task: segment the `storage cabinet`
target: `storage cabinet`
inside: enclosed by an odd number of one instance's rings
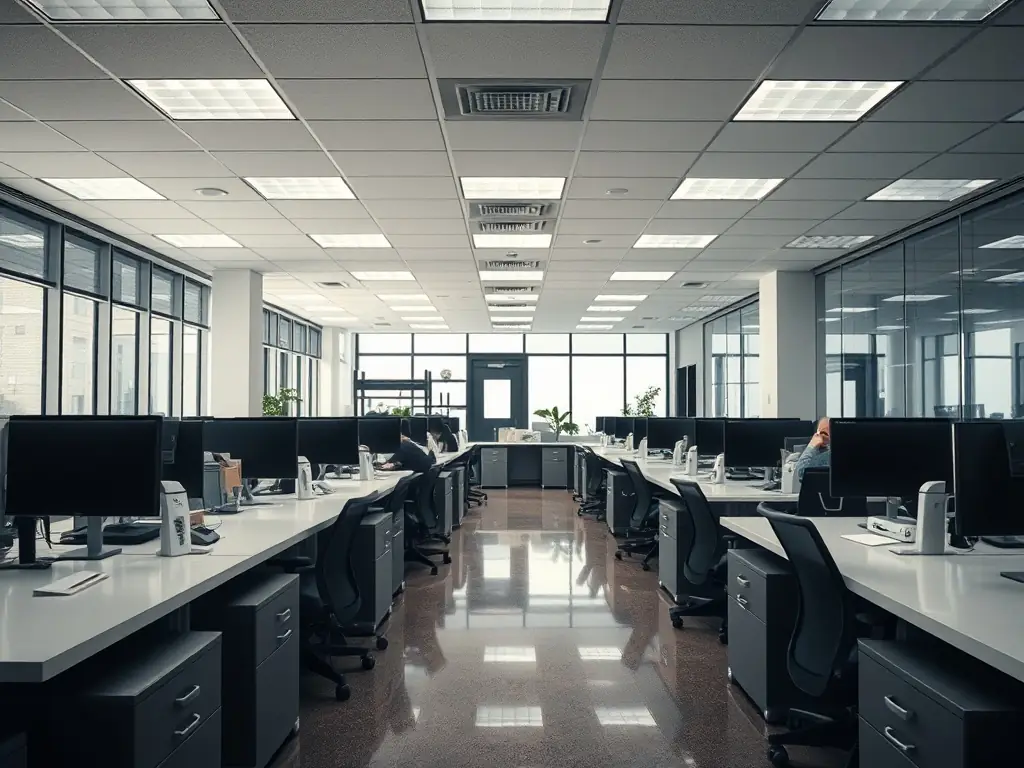
[[[465,512],[466,504],[466,466],[453,466],[450,470],[452,477],[452,528],[456,528],[460,527]]]
[[[391,548],[392,574],[392,595],[396,594],[404,589],[405,583],[405,565],[404,532],[405,518],[404,509],[393,515],[392,520],[392,544]]]
[[[392,514],[388,513],[376,513],[365,516],[356,530],[356,537],[351,550],[355,580],[360,596],[360,607],[355,621],[377,627],[391,612],[394,579],[393,558]]]
[[[444,471],[439,474],[434,490],[434,502],[439,526],[435,533],[445,535],[450,535],[453,528],[453,473],[449,471]]]
[[[606,470],[606,522],[609,529],[613,534],[625,534],[628,528],[635,501],[631,482],[625,472],[613,470]]]
[[[542,463],[541,468],[542,472],[541,483],[541,488],[564,488],[568,486],[568,469],[567,448],[554,448],[542,447]]]
[[[485,447],[480,449],[481,487],[491,487],[508,488],[507,448],[495,447]]]

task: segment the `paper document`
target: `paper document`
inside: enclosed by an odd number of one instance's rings
[[[879,546],[888,544],[899,543],[895,540],[890,538],[870,533],[864,534],[853,534],[843,535],[840,537],[866,546]]]

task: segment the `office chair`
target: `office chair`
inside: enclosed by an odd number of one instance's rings
[[[416,562],[429,567],[431,575],[436,575],[438,571],[436,563],[429,558],[440,555],[444,564],[449,564],[451,560],[448,550],[444,548],[424,548],[424,544],[436,538],[436,531],[439,521],[434,504],[434,489],[440,474],[444,467],[440,465],[436,465],[420,476],[405,506],[406,562]]]
[[[581,505],[578,511],[578,516],[593,515],[596,520],[605,520],[606,514],[605,475],[602,460],[589,446],[584,446],[587,481],[586,500]]]
[[[721,534],[718,521],[699,485],[684,478],[670,478],[684,504],[692,531],[692,538],[680,537],[678,542],[686,551],[682,553],[683,575],[687,582],[696,587],[710,588],[713,597],[688,596],[684,603],[670,608],[669,615],[675,628],[682,629],[684,617],[719,617],[722,621],[718,639],[725,644],[728,639],[726,584],[727,577],[726,540]]]
[[[467,455],[467,462],[469,477],[469,483],[468,500],[471,506],[473,504],[480,506],[487,503],[488,497],[486,493],[482,490],[478,468],[478,459],[480,450],[479,446],[474,446]]]
[[[804,470],[798,500],[796,514],[802,517],[855,517],[866,518],[868,514],[866,497],[833,497],[830,492],[830,469],[826,467],[811,467]]]
[[[644,572],[650,569],[649,561],[657,554],[658,542],[657,536],[659,512],[657,505],[652,503],[653,497],[650,485],[640,470],[638,464],[634,461],[622,459],[621,464],[629,479],[633,490],[634,506],[626,533],[627,540],[621,543],[615,553],[615,558],[621,561],[623,554],[630,555],[642,551],[645,555],[642,566]]]
[[[794,685],[809,696],[821,702],[820,713],[790,709],[790,722],[809,724],[790,731],[768,735],[768,758],[773,766],[785,767],[789,761],[786,745],[827,746],[851,750],[847,767],[854,768],[857,764],[856,667],[856,617],[851,596],[835,563],[812,520],[778,511],[763,503],[758,506],[758,512],[767,519],[784,550],[796,576],[799,598],[796,622],[787,653],[787,668]]]
[[[343,674],[335,671],[329,660],[338,656],[360,656],[363,669],[374,669],[375,660],[370,648],[348,644],[345,633],[362,636],[374,635],[376,627],[352,623],[362,604],[352,565],[351,554],[356,529],[370,510],[375,495],[348,500],[331,527],[317,535],[316,559],[305,557],[288,557],[272,559],[271,564],[300,575],[300,608],[302,655],[304,666],[311,671],[335,683],[335,696],[338,701],[346,701],[351,693]],[[388,646],[384,636],[375,636],[377,648],[382,651]]]

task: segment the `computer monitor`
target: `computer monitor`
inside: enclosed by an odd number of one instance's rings
[[[602,427],[599,431],[608,436],[614,437],[616,428],[615,426],[617,417],[615,416],[605,416],[596,418],[601,423]]]
[[[928,481],[944,481],[951,489],[953,478],[952,437],[951,422],[944,419],[846,419],[830,419],[830,491],[833,496],[875,496],[898,497],[915,501],[920,487]]]
[[[694,440],[700,456],[717,456],[725,451],[725,440],[724,433],[725,419],[721,418],[695,418]]]
[[[358,432],[359,444],[367,446],[370,452],[376,454],[392,454],[398,450],[401,440],[401,417],[358,418]]]
[[[306,458],[312,466],[331,464],[354,465],[359,463],[359,437],[356,417],[336,417],[334,418],[302,418],[298,420],[297,447],[298,455]]]
[[[649,425],[649,421],[648,417],[634,417],[633,436],[634,446],[639,446],[639,443],[648,436]]]
[[[1002,423],[988,421],[956,423],[952,425],[953,439],[953,493],[955,497],[955,530],[959,536],[1016,536],[1024,534],[1024,477],[1011,466],[1013,462],[1019,467],[1020,457],[1011,463],[1011,456],[1020,452],[1024,437],[1020,432],[1024,426],[1019,422]]]
[[[634,417],[616,417],[614,422],[615,424],[614,437],[618,439],[624,439],[634,432]]]
[[[408,418],[410,430],[410,439],[420,445],[426,445],[429,425],[429,419],[425,416],[414,416]]]
[[[652,417],[648,418],[647,437],[649,450],[670,450],[674,449],[676,442],[686,437],[689,445],[693,445],[695,428],[695,419],[689,418],[677,418],[673,417],[663,418]]]
[[[809,436],[797,437],[792,436],[784,438],[783,446],[786,451],[791,453],[799,451],[802,452],[809,443],[812,436],[814,435],[807,435]]]
[[[176,418],[165,417],[162,432],[162,460],[164,464],[172,463],[175,459],[175,453],[178,437],[178,433],[180,420]]]
[[[243,477],[252,479],[263,478],[267,479],[296,478],[298,474],[297,466],[298,446],[298,419],[286,417],[247,417],[243,418],[215,418],[203,422],[203,442],[204,450],[219,454],[229,454],[232,459],[241,460]]]
[[[601,416],[597,416],[595,419],[595,432],[603,432],[604,428],[604,421],[605,417]]]
[[[757,419],[726,419],[724,429],[725,457],[726,467],[775,467],[780,459],[780,450],[784,448],[786,438],[802,436],[807,442],[813,429],[813,423],[805,420],[791,419]]]
[[[175,481],[182,485],[189,499],[204,500],[205,464],[203,442],[203,420],[187,419],[177,423],[177,433],[174,457],[171,462],[164,462],[162,469],[162,479]],[[164,429],[169,425],[165,418]]]
[[[457,416],[447,416],[446,420],[453,434],[457,435],[461,429],[460,418]]]

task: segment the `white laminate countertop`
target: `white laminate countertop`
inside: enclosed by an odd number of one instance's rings
[[[812,518],[851,592],[1018,680],[1024,681],[1024,585],[1001,577],[1000,571],[1024,571],[1024,554],[1014,554],[980,544],[974,552],[939,556],[899,556],[890,551],[899,544],[871,547],[841,538],[845,534],[864,533],[857,518]],[[760,517],[727,517],[720,520],[726,528],[781,557],[785,554],[767,519]]]

